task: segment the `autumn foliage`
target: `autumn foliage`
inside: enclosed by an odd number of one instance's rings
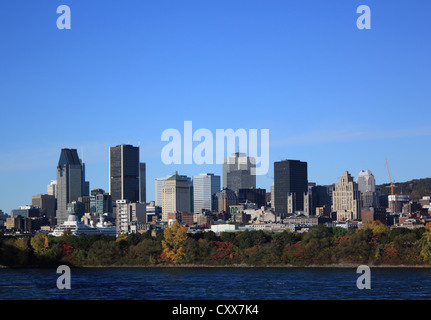
[[[153,238],[150,233],[122,235],[116,238],[100,235],[86,235],[74,236],[68,233],[59,238],[39,234],[27,239],[0,235],[0,265],[9,266],[49,266],[63,264],[79,266],[118,266],[131,265],[142,266],[191,264],[196,265],[230,265],[277,266],[290,265],[294,266],[329,265],[343,263],[377,265],[414,265],[431,266],[431,224],[415,229],[397,228],[391,229],[377,222],[365,224],[364,228],[358,229],[329,228],[324,225],[318,225],[310,228],[308,232],[298,233],[287,231],[272,233],[245,230],[236,232],[225,232],[218,235],[210,231],[191,234],[177,221]]]

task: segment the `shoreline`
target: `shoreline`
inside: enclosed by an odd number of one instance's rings
[[[168,269],[181,268],[225,268],[238,269],[242,268],[257,269],[283,268],[290,269],[309,269],[316,268],[328,269],[332,268],[343,269],[353,268],[355,269],[362,265],[368,266],[369,268],[382,269],[393,269],[397,268],[410,269],[431,269],[431,265],[379,265],[365,264],[343,263],[337,264],[313,265],[296,266],[298,265],[258,265],[236,264],[227,265],[183,264],[175,265],[171,264],[143,265],[90,265],[76,266],[70,265],[71,268],[78,269],[112,268],[164,268]],[[8,266],[0,265],[0,269],[46,269],[55,268],[63,264],[46,266],[40,265],[18,266]]]

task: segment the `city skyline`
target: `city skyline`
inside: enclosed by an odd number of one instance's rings
[[[377,184],[389,183],[385,159],[388,159],[393,180],[399,182],[431,176],[427,160],[431,151],[426,147],[431,131],[428,119],[431,96],[429,85],[431,45],[426,41],[431,25],[427,15],[431,4],[383,1],[370,4],[373,22],[371,30],[358,30],[356,25],[358,1],[309,2],[308,3],[277,1],[157,2],[133,1],[127,5],[114,2],[69,3],[72,14],[71,30],[58,30],[56,24],[58,4],[52,1],[25,3],[8,1],[0,4],[0,32],[4,48],[1,52],[0,100],[3,135],[0,146],[0,209],[8,213],[19,206],[29,204],[33,195],[46,194],[46,185],[55,178],[59,149],[68,148],[77,149],[86,167],[86,180],[90,181],[90,188],[109,190],[109,146],[124,144],[140,145],[140,160],[146,163],[147,185],[147,201],[154,200],[153,181],[176,171],[188,176],[209,172],[222,176],[222,165],[164,165],[160,158],[163,145],[160,136],[164,129],[175,128],[181,131],[184,121],[193,121],[194,127],[208,130],[248,128],[270,129],[270,169],[267,175],[257,176],[256,187],[269,190],[273,181],[272,164],[277,161],[295,159],[308,162],[308,180],[323,185],[336,183],[346,169],[356,178],[361,170],[372,170]]]

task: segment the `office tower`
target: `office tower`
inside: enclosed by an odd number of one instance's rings
[[[238,194],[238,201],[239,203],[243,203],[248,202],[255,203],[258,208],[260,208],[266,204],[266,189],[256,188],[248,188],[246,189],[239,189]]]
[[[57,168],[57,209],[56,213],[57,223],[61,224],[66,221],[68,217],[67,204],[77,200],[86,192],[85,187],[85,173],[83,169],[82,161],[80,160],[76,149],[69,149],[63,148],[61,152]]]
[[[194,213],[198,214],[205,210],[209,211],[213,210],[212,202],[212,198],[214,194],[220,191],[220,176],[215,175],[211,173],[203,173],[192,177],[194,196]]]
[[[162,189],[165,184],[165,181],[172,175],[170,175],[163,178],[155,178],[155,206],[162,207]]]
[[[57,198],[57,181],[55,180],[51,180],[50,184],[47,185],[47,194],[50,195],[55,196],[53,197]]]
[[[357,181],[358,187],[358,189],[362,192],[366,192],[370,191],[373,192],[376,190],[375,185],[375,178],[373,174],[372,174],[370,170],[361,170],[361,171],[358,175]]]
[[[231,157],[224,158],[223,165],[223,188],[227,188],[237,193],[240,189],[252,188],[256,188],[256,179],[255,170],[256,166],[255,159],[251,157],[247,157],[245,153],[233,153]]]
[[[107,214],[111,217],[113,212],[113,208],[112,199],[111,195],[104,193],[106,192],[102,189],[94,189],[91,191],[90,202],[90,211],[91,213],[95,213],[99,215]]]
[[[332,193],[332,211],[337,213],[337,220],[361,220],[361,193],[358,188],[358,184],[353,181],[353,178],[347,170],[340,178],[340,182],[336,184]]]
[[[379,207],[379,198],[380,194],[376,190],[375,176],[372,174],[370,170],[362,170],[358,175],[357,182],[358,188],[361,193],[362,208]]]
[[[122,234],[135,233],[139,232],[139,225],[146,223],[146,204],[142,203],[132,203],[128,200],[116,200],[116,213],[117,234]]]
[[[330,210],[332,203],[332,192],[333,186],[325,186],[317,185],[311,187],[310,192],[311,199],[310,200],[310,214],[312,215],[316,215],[316,209],[319,208],[329,208],[329,211]],[[319,213],[320,212],[325,209],[319,209]]]
[[[89,196],[89,192],[90,186],[88,181],[85,181],[85,164],[81,159],[82,167],[82,196]]]
[[[109,148],[109,173],[110,177],[109,184],[109,193],[111,194],[113,203],[117,200],[128,200],[131,202],[143,202],[146,200],[145,191],[145,163],[140,163],[139,156],[139,147],[135,147],[131,145],[124,145],[124,144]]]
[[[274,190],[275,212],[283,217],[288,214],[292,214],[298,211],[304,211],[304,194],[308,192],[307,163],[297,160],[281,160],[283,161],[274,162]]]
[[[220,191],[215,194],[214,199],[214,209],[219,212],[223,212],[230,213],[229,206],[238,204],[238,199],[236,193],[229,189],[223,188],[224,189]]]
[[[73,201],[67,204],[67,211],[69,215],[73,215],[77,216],[78,220],[84,216],[85,212],[85,203],[78,201]]]
[[[84,213],[90,213],[91,211],[91,197],[87,195],[79,197],[78,198],[78,202],[82,202],[80,203],[84,204]]]
[[[161,178],[155,178],[155,206],[160,207],[162,207],[162,189],[165,184],[165,181],[173,175],[168,175],[168,176]],[[191,178],[184,175],[180,177],[182,177],[186,179],[188,183],[189,186],[193,186],[193,184]]]
[[[175,174],[168,178],[165,182],[165,184],[162,188],[162,221],[168,221],[168,214],[174,213],[185,212],[193,213],[193,187],[189,185],[187,178],[180,176],[175,170]]]
[[[275,209],[275,194],[274,183],[272,183],[271,186],[271,208],[274,209]]]
[[[146,203],[146,163],[142,162],[140,162],[139,167],[139,182],[140,180],[139,189],[140,187],[139,192],[140,197],[139,202],[144,203]]]
[[[32,206],[41,208],[43,213],[41,214],[45,214],[47,218],[51,219],[55,218],[56,210],[56,202],[57,204],[56,198],[52,195],[45,194],[41,194],[39,195],[33,195],[32,198]]]

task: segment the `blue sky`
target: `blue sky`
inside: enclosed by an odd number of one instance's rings
[[[85,161],[90,188],[108,188],[108,147],[123,143],[140,144],[142,161],[147,163],[147,200],[154,199],[154,178],[177,172],[191,176],[204,172],[221,173],[221,165],[164,165],[160,157],[162,148],[161,133],[168,128],[182,129],[185,121],[193,121],[193,129],[270,129],[270,172],[257,178],[258,186],[269,189],[273,178],[273,161],[296,159],[308,162],[309,180],[322,184],[335,183],[346,169],[356,177],[360,170],[371,169],[378,183],[389,182],[385,161],[388,157],[393,180],[400,181],[431,176],[429,167],[431,126],[430,122],[431,32],[431,3],[425,1],[353,0],[307,1],[205,0],[110,1],[44,0],[30,1],[2,0],[0,5],[0,105],[1,110],[0,167],[0,209],[7,212],[21,205],[30,204],[32,195],[46,193],[46,185],[56,177],[56,168],[61,148],[76,148]],[[365,4],[371,8],[372,30],[358,30],[356,7]],[[71,10],[71,30],[60,30],[56,28],[57,6],[67,4]]]

